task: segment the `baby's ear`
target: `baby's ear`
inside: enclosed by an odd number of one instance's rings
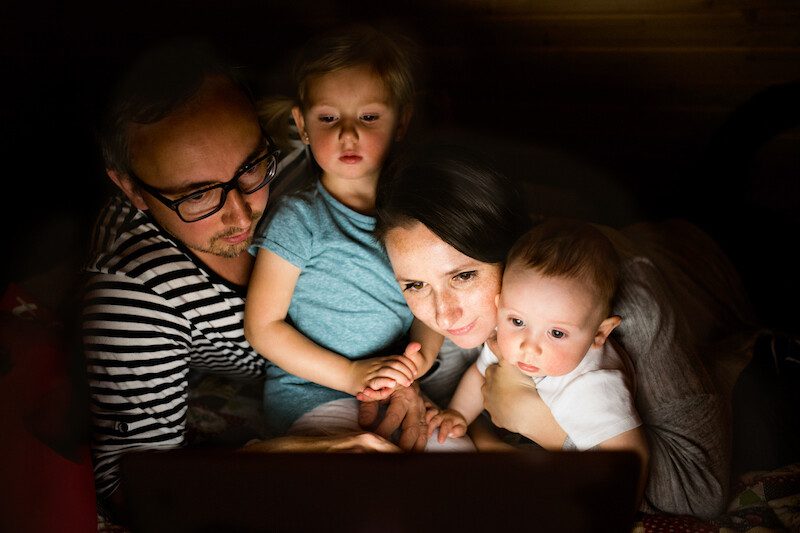
[[[595,335],[593,344],[591,345],[595,348],[601,348],[610,334],[621,322],[621,317],[616,315],[612,315],[601,322]]]

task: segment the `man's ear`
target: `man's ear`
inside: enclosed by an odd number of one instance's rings
[[[597,348],[602,347],[610,334],[621,322],[621,317],[616,315],[612,315],[601,322],[596,333],[592,347]]]
[[[401,141],[404,137],[408,130],[409,125],[413,114],[413,105],[409,104],[404,106],[400,113],[398,121],[398,125],[396,131],[395,137],[395,141]]]
[[[305,128],[304,118],[301,109],[297,106],[293,106],[291,112],[299,133],[301,139],[304,144],[310,144],[309,138]]]
[[[143,211],[150,209],[144,201],[138,188],[130,177],[126,174],[110,169],[106,169],[107,174],[110,178],[125,194],[133,205],[137,208]]]

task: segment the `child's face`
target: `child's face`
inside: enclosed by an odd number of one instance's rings
[[[383,81],[366,66],[358,66],[326,74],[311,81],[308,87],[309,107],[302,114],[296,109],[294,115],[299,128],[307,133],[311,149],[316,160],[328,178],[358,179],[364,177],[377,178],[392,143],[403,134],[407,117],[401,117]]]
[[[589,349],[595,342],[604,312],[603,306],[597,301],[591,288],[582,280],[544,276],[537,270],[511,264],[504,273],[501,292],[498,298],[498,317],[497,340],[501,359],[513,364],[526,375],[534,377],[564,375],[575,369]],[[606,338],[602,336],[601,345]]]

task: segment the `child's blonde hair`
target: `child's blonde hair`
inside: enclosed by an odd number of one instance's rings
[[[513,264],[536,270],[545,276],[584,280],[591,285],[597,297],[605,305],[606,315],[610,314],[619,282],[620,258],[614,246],[604,233],[591,224],[583,221],[561,218],[548,218],[534,226],[519,239],[510,250],[507,259],[507,268]]]
[[[369,67],[383,81],[393,103],[401,110],[413,105],[416,96],[415,73],[417,66],[417,50],[414,42],[401,34],[360,24],[341,27],[313,37],[301,49],[295,60],[293,71],[293,79],[297,92],[294,98],[276,97],[265,98],[258,103],[259,115],[266,131],[281,145],[287,138],[292,106],[296,105],[303,109],[308,107],[308,87],[315,78],[344,69],[361,66]]]

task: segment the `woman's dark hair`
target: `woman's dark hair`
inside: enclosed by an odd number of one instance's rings
[[[530,226],[530,219],[526,212],[521,195],[510,179],[492,168],[487,159],[463,147],[439,143],[410,147],[393,161],[381,176],[377,190],[375,235],[382,243],[390,230],[397,227],[407,227],[419,221],[445,242],[469,257],[487,263],[502,263],[513,244]]]

